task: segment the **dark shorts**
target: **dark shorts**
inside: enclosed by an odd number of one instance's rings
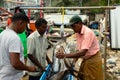
[[[29,76],[29,80],[39,80],[41,76]]]

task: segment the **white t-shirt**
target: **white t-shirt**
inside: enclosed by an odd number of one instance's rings
[[[17,33],[10,29],[8,29],[4,30],[1,34],[0,32],[0,80],[20,80],[20,79],[23,75],[23,71],[17,70],[11,65],[10,60],[10,54],[9,56],[10,52],[15,52],[20,54],[20,59],[23,63],[24,59],[23,52],[23,47],[19,37],[17,34]]]

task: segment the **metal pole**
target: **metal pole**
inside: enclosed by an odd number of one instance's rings
[[[51,6],[51,0],[50,1],[50,8]]]
[[[117,7],[113,6],[90,6],[92,7],[89,6],[87,7],[64,7],[64,9],[84,9],[82,10],[87,9],[115,9]],[[50,8],[50,10],[57,9],[61,9],[63,7],[28,7],[30,8],[26,7],[21,7],[21,9],[29,9],[36,10],[45,9],[49,10]]]
[[[106,72],[107,68],[106,64],[107,56],[107,34],[105,33],[105,35],[104,33],[105,37],[104,48],[105,46],[104,51],[104,80],[108,79],[106,77]],[[107,25],[108,14],[108,10],[105,10],[105,32],[108,32],[107,31],[107,27],[108,23]]]
[[[110,0],[108,0],[108,7],[110,3]]]
[[[81,5],[82,7],[82,2],[84,1],[81,0]]]

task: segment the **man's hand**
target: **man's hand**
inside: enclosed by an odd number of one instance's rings
[[[37,68],[35,67],[28,67],[28,71],[31,72],[36,72]]]
[[[43,73],[45,70],[45,68],[42,67],[41,70]]]
[[[57,52],[56,55],[56,57],[62,59],[60,58],[64,58],[64,54],[59,52]]]

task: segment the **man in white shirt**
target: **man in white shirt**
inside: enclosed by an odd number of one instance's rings
[[[51,63],[50,59],[48,57],[45,52],[46,52],[47,48],[48,48],[48,44],[45,34],[45,32],[47,28],[47,21],[45,19],[41,18],[37,19],[35,23],[36,31],[29,35],[27,39],[27,47],[28,57],[29,59],[27,60],[27,64],[31,66],[36,66],[38,68],[39,72],[31,72],[27,73],[29,74],[29,80],[40,80],[38,79],[42,76],[41,75],[45,68],[45,60],[47,60],[49,64],[50,63]]]
[[[23,75],[23,70],[31,71],[32,72],[36,71],[36,68],[33,66],[26,66],[24,63],[23,48],[22,44],[18,35],[16,34],[18,33],[22,33],[25,29],[26,25],[28,24],[29,20],[27,16],[21,13],[17,13],[13,15],[12,22],[9,28],[8,28],[1,33],[0,34],[0,80],[20,80]]]

